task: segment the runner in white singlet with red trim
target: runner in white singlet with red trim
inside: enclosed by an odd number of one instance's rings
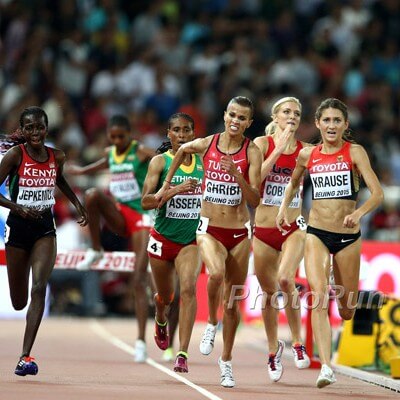
[[[157,194],[161,199],[169,187],[172,177],[186,154],[202,154],[204,166],[204,176],[203,197],[200,222],[197,232],[197,241],[202,259],[209,271],[208,290],[208,299],[210,319],[214,312],[215,320],[208,320],[212,326],[217,323],[216,312],[219,302],[220,287],[224,284],[223,351],[219,361],[221,376],[220,384],[225,387],[233,387],[235,383],[233,376],[231,360],[235,336],[240,317],[237,300],[243,292],[242,288],[247,276],[251,233],[250,218],[247,206],[256,207],[260,198],[259,193],[261,161],[261,153],[255,144],[244,136],[244,132],[252,124],[253,104],[247,97],[235,97],[230,101],[224,114],[225,132],[184,144],[177,152],[163,185]]]

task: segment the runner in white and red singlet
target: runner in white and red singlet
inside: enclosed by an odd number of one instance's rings
[[[272,120],[266,128],[266,136],[256,137],[255,141],[264,156],[264,160],[261,169],[261,200],[255,215],[255,225],[253,247],[255,272],[264,295],[262,307],[262,314],[267,336],[269,350],[268,363],[268,371],[270,379],[275,382],[280,380],[283,370],[281,358],[284,347],[284,341],[278,339],[278,321],[279,307],[276,294],[279,289],[283,292],[283,302],[292,336],[292,350],[297,368],[301,369],[310,367],[310,360],[301,339],[301,318],[298,294],[295,283],[295,276],[303,255],[306,224],[301,214],[303,193],[301,184],[298,192],[289,207],[288,216],[291,226],[284,233],[280,232],[276,226],[275,219],[283,199],[285,188],[289,181],[296,164],[297,157],[301,149],[310,145],[296,139],[295,135],[300,123],[302,107],[300,101],[293,97],[284,97],[275,102],[272,107],[271,114]]]
[[[219,361],[221,373],[221,386],[232,387],[236,384],[233,377],[231,360],[235,336],[240,317],[237,300],[240,296],[247,274],[252,229],[247,205],[255,208],[259,202],[260,171],[261,167],[261,154],[257,146],[243,134],[251,124],[253,115],[253,104],[247,97],[235,97],[230,101],[224,114],[225,128],[224,132],[183,144],[177,152],[161,189],[157,194],[161,202],[175,172],[187,154],[197,153],[202,155],[204,167],[203,196],[200,221],[197,231],[197,241],[202,259],[209,271],[208,290],[208,300],[210,317],[204,337],[207,341],[209,353],[212,349],[217,324],[216,311],[219,304],[220,287],[224,284],[223,351]]]

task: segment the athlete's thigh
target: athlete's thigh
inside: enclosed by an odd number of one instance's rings
[[[56,237],[52,236],[46,236],[37,240],[34,245],[32,249],[31,253],[32,275],[33,283],[39,282],[47,282],[54,267],[56,256],[57,247],[56,242]]]
[[[304,257],[307,280],[312,290],[321,291],[326,290],[328,281],[327,276],[326,266],[330,261],[330,255],[329,251],[319,238],[312,234],[306,234]]]
[[[337,287],[338,301],[344,300],[346,304],[350,293],[353,293],[351,301],[351,305],[356,304],[359,282],[360,261],[361,241],[360,237],[358,240],[340,251],[333,257],[333,269],[335,280],[335,284]]]
[[[248,271],[248,267],[250,252],[251,243],[249,239],[244,239],[233,248],[229,253],[228,257],[226,261],[226,271],[225,282],[232,284],[243,284],[247,276]]]
[[[161,292],[168,292],[172,293],[174,291],[175,283],[175,273],[174,266],[172,262],[158,259],[151,257],[149,257],[152,274],[152,276],[156,287],[156,291]]]
[[[175,267],[178,275],[181,288],[188,286],[195,286],[200,271],[201,265],[199,253],[198,246],[194,245],[187,245],[181,249],[177,256],[175,260]]]
[[[224,273],[225,269],[225,261],[228,255],[228,252],[224,246],[212,236],[206,233],[207,234],[197,234],[197,243],[199,248],[200,254],[202,260],[205,264],[210,274]]]
[[[141,270],[141,272],[147,270],[147,263],[148,265],[147,258],[148,260],[147,251],[147,246],[149,238],[149,231],[146,229],[142,229],[134,232],[131,236],[131,240],[132,248],[136,255],[136,258],[144,261],[137,264],[137,268]]]
[[[118,209],[114,199],[102,192],[99,192],[97,199],[97,206],[100,211],[101,216],[103,217],[106,222],[107,226],[112,232],[121,236],[125,235],[126,224],[125,223],[125,219],[121,212]]]
[[[282,247],[282,252],[281,259],[279,267],[279,271],[290,278],[294,278],[297,270],[302,259],[304,255],[305,239],[306,233],[298,229],[289,236],[285,241]]]
[[[7,271],[10,291],[11,297],[15,296],[19,292],[27,294],[29,284],[30,260],[30,252],[24,249],[16,247],[11,246],[7,246],[5,251],[6,257]]]
[[[265,291],[268,288],[273,291],[276,289],[277,281],[278,264],[279,262],[281,252],[264,243],[255,236],[253,239],[253,247],[254,263],[255,273],[260,284]]]

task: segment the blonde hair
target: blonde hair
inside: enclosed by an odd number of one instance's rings
[[[275,102],[271,108],[271,117],[272,119],[277,112],[278,112],[281,105],[287,102],[292,102],[296,103],[299,107],[300,109],[300,113],[302,110],[302,106],[298,98],[288,96],[290,97],[284,97]],[[267,136],[271,135],[275,133],[276,127],[277,124],[273,121],[272,121],[266,126],[265,131],[265,135]]]

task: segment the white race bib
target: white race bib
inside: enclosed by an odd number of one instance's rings
[[[137,181],[135,177],[133,172],[127,172],[119,174],[113,174],[109,185],[110,191],[114,197],[119,199],[124,202],[125,202],[137,199],[141,197],[141,192]]]
[[[242,198],[242,192],[240,186],[235,182],[220,182],[212,180],[206,179],[204,192],[203,195],[203,200],[214,204],[218,204],[232,206],[237,206],[241,204]]]

